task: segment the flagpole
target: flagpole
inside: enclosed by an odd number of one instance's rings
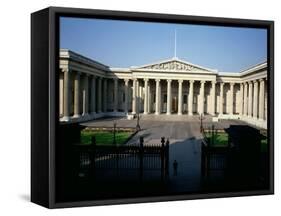
[[[176,45],[177,41],[177,33],[175,29],[175,38],[174,51],[174,58],[176,58],[177,57],[176,52],[177,52],[176,47],[177,49]]]

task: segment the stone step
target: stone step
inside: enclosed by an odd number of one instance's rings
[[[168,114],[162,114],[158,115],[152,114],[140,114],[140,120],[161,121],[183,121],[196,122],[200,122],[200,116],[198,115],[188,116],[190,115],[184,114],[180,115],[176,114],[166,115]],[[203,116],[203,121],[212,121],[212,116],[208,115],[204,115],[206,116]]]

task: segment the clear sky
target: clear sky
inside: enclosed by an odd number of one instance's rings
[[[177,33],[177,58],[212,69],[217,69],[222,72],[238,72],[259,63],[266,61],[267,55],[267,33],[265,29],[243,28],[205,26],[199,25],[171,24],[145,22],[106,20],[98,19],[68,18],[61,18],[60,37],[60,47],[68,49],[112,67],[122,67],[139,66],[171,58],[174,56],[175,38],[175,29]]]

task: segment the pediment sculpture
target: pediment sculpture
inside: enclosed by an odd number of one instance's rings
[[[186,71],[199,70],[203,70],[200,68],[198,68],[191,65],[176,61],[171,61],[173,62],[168,62],[156,64],[151,65],[143,67],[145,69],[149,69],[166,70],[182,70]]]

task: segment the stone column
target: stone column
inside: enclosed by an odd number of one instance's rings
[[[254,119],[257,119],[258,115],[258,81],[256,80],[254,80],[254,92],[253,96],[254,94],[253,101],[253,115]]]
[[[60,74],[59,87],[59,107],[60,105],[59,109],[59,113],[60,117],[63,117],[63,111],[64,113],[63,109],[64,105],[63,107],[64,99],[63,98],[64,92],[64,83],[63,85],[64,79],[64,74],[62,70]]]
[[[240,83],[240,100],[239,111],[239,115],[242,116],[243,114],[243,103],[244,91],[244,87],[243,83]]]
[[[63,69],[64,74],[63,91],[63,116],[62,121],[69,121],[70,119],[70,101],[69,102],[70,96],[70,79],[69,75],[70,71],[69,69],[65,69],[64,71]]]
[[[141,109],[140,105],[141,101],[140,90],[140,84],[138,78],[136,81],[136,112],[139,113],[140,113]]]
[[[129,81],[130,80],[126,79],[124,81],[125,86],[124,84],[124,88],[125,92],[124,90],[125,96],[124,107],[124,111],[127,115],[128,111],[128,95]]]
[[[137,80],[135,79],[133,79],[133,86],[132,101],[132,114],[136,114],[136,100],[137,102],[136,94],[136,90]]]
[[[98,105],[97,103],[98,107],[98,113],[101,113],[102,111],[102,107],[101,109],[102,104],[101,99],[102,99],[101,94],[102,96],[102,77],[99,77],[98,84]]]
[[[252,117],[252,109],[253,107],[252,104],[253,106],[252,102],[253,104],[252,97],[252,88],[253,86],[251,80],[249,83],[249,90],[248,105],[248,116],[251,117]]]
[[[147,114],[148,112],[148,79],[144,79],[144,85],[145,83],[144,90],[145,94],[144,95],[144,114]]]
[[[264,92],[265,90],[264,97],[264,102],[265,100],[264,105],[264,119],[267,120],[268,116],[268,112],[270,112],[270,110],[268,106],[268,96],[269,98],[268,94],[269,92],[270,94],[270,90],[268,93],[267,88],[268,82],[267,76],[264,81],[265,83]]]
[[[114,80],[114,112],[118,112],[118,80],[116,77]]]
[[[147,104],[148,102],[147,108],[147,112],[150,113],[151,111],[151,86],[149,80],[148,82],[148,100]]]
[[[162,112],[162,107],[163,109],[162,102],[162,93],[161,80],[159,82],[159,114],[163,113]]]
[[[88,89],[89,91],[88,80],[88,76],[90,75],[86,74],[85,74],[84,78],[83,89],[82,96],[83,94],[83,114],[82,114],[83,116],[88,115],[88,109],[89,105],[88,100],[89,102],[88,98],[89,100],[89,94]]]
[[[248,84],[246,83],[244,83],[244,106],[243,115],[246,116],[247,116],[248,112]]]
[[[155,97],[156,97],[155,101],[156,99],[155,104],[155,115],[159,115],[160,111],[159,113],[160,108],[159,110],[160,106],[159,100],[160,96],[159,88],[160,80],[158,79],[155,80],[156,84],[156,93]]]
[[[190,80],[189,83],[189,88],[188,103],[188,113],[191,117],[193,114],[193,88],[194,80]]]
[[[107,80],[108,79],[104,78],[103,87],[103,112],[107,112],[107,97],[108,99],[107,94]]]
[[[200,101],[199,110],[199,114],[204,114],[204,89],[205,81],[201,81],[200,92]]]
[[[213,115],[214,117],[215,113],[215,108],[216,102],[215,104],[216,100],[215,94],[216,90],[216,81],[212,81],[211,97],[211,115]]]
[[[92,76],[91,83],[91,114],[94,115],[96,114],[96,77],[94,76]]]
[[[260,120],[264,120],[265,115],[264,111],[265,113],[264,109],[265,99],[265,83],[264,79],[261,79],[259,80],[260,84],[259,99],[259,118]]]
[[[230,113],[228,114],[233,115],[233,105],[234,93],[233,95],[234,89],[234,83],[230,83]]]
[[[221,82],[220,85],[220,115],[223,115],[223,109],[224,107],[223,102],[224,88],[223,90],[224,83]]]
[[[167,80],[167,113],[165,114],[170,115],[171,113],[171,84],[172,80]]]
[[[183,80],[178,80],[178,115],[182,115],[182,86]]]
[[[74,116],[75,118],[79,118],[80,116],[80,73],[78,72],[76,72],[74,82]]]

